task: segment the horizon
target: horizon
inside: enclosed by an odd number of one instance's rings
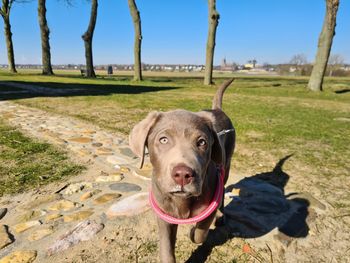
[[[257,0],[247,1],[240,0],[233,2],[218,1],[217,8],[221,18],[218,26],[216,44],[214,64],[219,66],[224,58],[230,63],[246,64],[248,60],[256,59],[259,64],[287,64],[294,54],[303,54],[307,57],[308,63],[312,63],[316,54],[318,38],[322,27],[325,10],[325,1],[311,0],[306,2],[301,0],[287,0],[277,5],[271,0],[262,2]],[[141,17],[143,34],[142,51],[142,63],[147,64],[182,64],[205,65],[205,50],[207,34],[207,1],[199,0],[188,2],[184,0],[166,3],[156,0],[151,3],[137,1]],[[133,65],[133,50],[134,32],[127,2],[120,2],[100,1],[93,44],[94,60],[95,65],[121,64]],[[90,3],[82,0],[74,0],[73,6],[69,6],[62,1],[51,1],[47,3],[47,17],[51,33],[50,38],[52,61],[52,65],[85,64],[84,48],[81,36],[87,27],[90,11]],[[37,18],[37,2],[31,2],[24,4],[14,3],[11,13],[11,20],[16,64],[21,65],[30,64],[41,65],[41,52],[39,28]],[[346,11],[350,10],[350,2],[341,1],[339,8],[336,31],[333,43],[332,54],[340,54],[344,59],[345,64],[350,64],[350,46],[345,44],[350,42],[350,36],[347,29],[350,23],[350,16],[346,16]],[[1,34],[0,54],[0,64],[7,64],[6,48],[3,34]]]
[[[176,65],[183,66],[204,66],[205,68],[205,62],[204,64],[182,63],[152,63],[142,62],[143,65],[151,65],[178,66]],[[132,62],[130,63],[118,63],[94,64],[94,67],[107,66],[132,66],[135,64]],[[56,64],[52,63],[51,65],[54,67],[63,66],[84,66],[85,68],[85,63],[66,63]],[[21,63],[16,63],[16,67],[19,66],[37,66],[41,67],[43,63],[37,64],[29,63],[25,64]],[[294,65],[293,63],[288,62],[284,63],[268,64],[269,66],[290,65]],[[0,63],[0,68],[8,67],[8,63]],[[244,62],[246,63],[238,63],[235,65],[242,66],[246,64],[249,64],[249,62]],[[350,66],[350,63],[345,62],[341,65],[347,66]],[[222,65],[220,63],[212,65],[215,67],[218,67]],[[264,66],[264,64],[258,63],[256,63],[256,66]],[[303,65],[311,65],[314,63],[310,62],[308,62]]]

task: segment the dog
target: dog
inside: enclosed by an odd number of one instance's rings
[[[204,110],[196,113],[184,110],[175,110],[167,112],[150,112],[147,117],[137,124],[132,130],[129,137],[129,144],[132,151],[141,158],[141,167],[142,167],[147,147],[150,160],[153,167],[152,182],[150,197],[151,202],[156,206],[155,211],[159,211],[160,215],[157,219],[160,243],[160,262],[176,262],[175,255],[175,246],[178,223],[197,217],[208,210],[214,197],[217,193],[216,189],[220,190],[219,207],[223,215],[223,189],[229,175],[231,157],[234,151],[236,134],[232,123],[228,116],[222,111],[222,101],[224,92],[234,79],[230,79],[222,84],[218,89],[214,97],[211,110]],[[205,242],[210,226],[216,217],[217,207],[214,211],[196,224],[190,231],[190,239],[195,243],[199,244]],[[218,167],[222,167],[221,172],[223,179],[219,189]]]

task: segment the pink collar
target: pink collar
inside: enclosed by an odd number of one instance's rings
[[[150,189],[149,197],[149,201],[152,208],[157,215],[159,217],[165,221],[171,224],[193,224],[201,221],[205,219],[210,215],[217,209],[220,204],[222,200],[224,188],[224,179],[225,173],[223,167],[219,166],[221,167],[218,167],[219,171],[217,174],[219,179],[217,185],[215,194],[213,199],[208,207],[198,215],[194,217],[186,219],[179,219],[166,214],[159,208],[158,204],[157,204],[152,191]]]

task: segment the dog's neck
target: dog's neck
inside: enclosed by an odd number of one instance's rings
[[[178,218],[183,219],[196,216],[196,215],[200,214],[203,210],[207,208],[213,198],[217,182],[217,176],[215,176],[217,169],[216,165],[212,161],[208,166],[208,167],[202,188],[202,193],[200,196],[185,198],[178,197],[170,195],[166,195],[162,194],[160,189],[156,182],[153,179],[152,185],[152,189],[155,198],[160,208],[169,215]]]

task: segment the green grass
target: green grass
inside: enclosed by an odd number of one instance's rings
[[[350,118],[350,78],[326,78],[324,86],[324,92],[318,93],[311,92],[306,89],[307,77],[280,77],[276,76],[264,77],[244,77],[240,76],[227,91],[224,98],[224,110],[232,119],[236,127],[238,144],[257,152],[265,152],[277,158],[287,154],[294,153],[294,157],[316,173],[326,176],[349,174],[350,121],[345,121]],[[33,84],[54,88],[66,89],[77,88],[86,90],[80,93],[54,97],[42,97],[38,96],[21,98],[21,94],[9,98],[23,104],[62,114],[79,118],[93,123],[107,129],[127,135],[133,126],[153,110],[165,111],[180,108],[195,111],[211,107],[211,101],[216,89],[202,85],[202,79],[184,76],[160,77],[152,76],[146,77],[143,83],[134,83],[129,76],[120,76],[111,78],[101,77],[97,79],[90,79],[82,78],[78,75],[43,76],[36,74],[27,74],[23,73],[16,76],[6,73],[0,73],[0,80],[23,81]],[[238,153],[235,158],[247,164],[247,159]],[[217,84],[221,83],[224,79],[217,78]]]
[[[0,119],[0,196],[7,194],[12,194],[21,192],[55,181],[60,180],[68,176],[78,174],[84,167],[72,163],[68,159],[67,155],[61,151],[46,143],[39,142],[27,137],[14,128],[7,125]]]

